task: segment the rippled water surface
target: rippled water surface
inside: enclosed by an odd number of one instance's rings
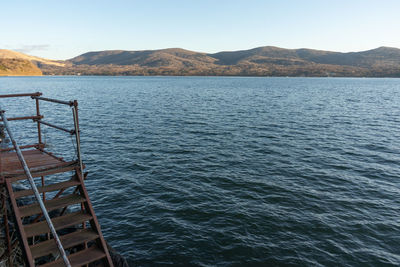
[[[129,260],[131,266],[176,265],[254,265],[369,266],[400,265],[400,79],[359,79],[176,77],[36,77],[32,78],[0,78],[0,93],[42,91],[46,97],[79,100],[82,148],[89,175],[87,186],[107,241]],[[48,121],[68,124],[71,114],[68,108],[45,103],[41,107]],[[7,110],[8,116],[33,113],[32,100],[22,105],[7,99],[1,99],[1,108]],[[44,135],[53,152],[58,147],[71,147],[71,141],[62,133],[46,128]],[[28,132],[36,128],[12,122],[21,144],[34,136]]]

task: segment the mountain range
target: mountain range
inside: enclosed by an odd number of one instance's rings
[[[29,75],[28,72],[37,73],[32,75],[166,75],[188,76],[192,75],[207,76],[307,76],[321,77],[325,76],[344,77],[400,77],[400,48],[381,47],[367,51],[346,53],[307,49],[287,49],[269,46],[246,50],[212,53],[204,53],[175,48],[156,50],[132,51],[117,50],[89,52],[65,61],[44,59],[8,50],[0,50],[0,75]],[[30,71],[23,71],[24,66]],[[14,61],[15,69],[12,68]]]

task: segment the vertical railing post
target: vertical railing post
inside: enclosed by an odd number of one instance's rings
[[[39,148],[42,143],[41,132],[41,126],[39,120],[41,119],[38,119],[37,124],[38,140]],[[35,100],[36,106],[36,114],[39,118],[40,116],[40,112],[39,99],[36,98]],[[41,176],[41,179],[42,187],[46,186],[45,185],[44,176]],[[43,199],[44,202],[46,200],[46,196],[45,192],[42,193]]]
[[[77,100],[74,100],[72,109],[74,122],[75,135],[77,147],[78,161],[79,159],[80,168],[82,177],[84,177],[83,172],[83,166],[81,154],[80,139],[79,121],[78,112],[78,104]]]
[[[81,154],[80,141],[80,134],[79,123],[78,108],[78,104],[77,100],[74,100],[73,103],[73,107],[72,109],[73,113],[74,125],[75,133],[77,148],[78,158],[80,166],[81,176],[83,179],[84,177],[83,170],[83,166]],[[86,229],[86,224],[84,221],[82,224],[82,228],[85,229]],[[84,206],[82,202],[81,205],[81,210],[84,211]],[[88,246],[86,241],[84,244],[85,248],[89,247]]]
[[[38,137],[38,141],[39,145],[42,144],[41,131],[41,126],[38,120],[37,123]],[[36,98],[35,100],[36,104],[36,112],[37,116],[40,116],[40,110],[39,103],[39,99]]]

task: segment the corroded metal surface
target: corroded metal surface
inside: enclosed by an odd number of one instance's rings
[[[0,150],[0,187],[4,188],[3,207],[7,203],[6,198],[10,200],[10,209],[15,221],[15,228],[20,237],[18,242],[13,241],[15,237],[15,232],[13,237],[5,235],[5,249],[1,259],[11,262],[13,248],[18,247],[24,256],[28,265],[33,266],[38,264],[42,266],[62,266],[70,261],[74,267],[90,263],[100,263],[104,266],[113,266],[109,252],[84,184],[84,166],[80,153],[80,146],[77,101],[62,101],[39,97],[41,93],[32,94],[0,95],[0,98],[30,96],[36,101],[36,115],[15,119],[32,119],[37,124],[38,144],[28,145],[18,147],[12,137],[15,153],[12,148],[8,148]],[[73,111],[74,130],[69,132],[76,135],[76,144],[79,151],[78,160],[67,161],[44,149],[46,144],[42,143],[40,122],[43,117],[40,113],[39,106],[40,100],[71,106]],[[57,235],[54,231],[71,231],[71,225],[74,230],[61,236],[59,244],[69,252],[65,256],[64,261],[53,256],[56,247]],[[33,189],[26,188],[21,191],[15,190],[13,183],[21,181],[28,178],[32,180],[31,185]],[[45,179],[49,175],[65,173],[71,173],[70,180],[57,181]],[[61,210],[52,213],[49,225],[43,219],[43,210]],[[24,203],[19,200],[31,196],[36,194],[36,198],[39,203]],[[40,177],[41,186],[37,189],[33,178]],[[79,208],[81,212],[68,213],[69,207]],[[8,224],[9,220],[7,216],[3,216],[3,226]],[[10,230],[6,228],[5,233],[9,234]],[[20,151],[22,147],[29,150]],[[46,193],[52,193],[48,198]],[[44,205],[39,205],[42,200]],[[54,232],[50,237],[49,232]],[[53,224],[54,230],[50,229]],[[54,127],[60,130],[61,127]],[[9,123],[4,119],[4,123]]]

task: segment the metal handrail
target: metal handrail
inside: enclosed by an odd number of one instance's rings
[[[42,116],[24,116],[22,117],[16,117],[8,118],[8,121],[21,120],[27,120],[31,119],[36,120],[41,119],[44,117]],[[2,120],[3,119],[0,119],[0,123]]]
[[[31,96],[31,98],[37,100],[35,101],[41,100],[55,103],[67,105],[71,107],[72,107],[73,118],[74,122],[74,128],[73,130],[69,130],[50,123],[42,121],[39,117],[39,119],[35,119],[33,120],[39,124],[44,124],[51,127],[70,133],[71,135],[75,135],[75,139],[77,147],[77,154],[80,165],[81,173],[83,178],[83,164],[81,155],[80,138],[79,122],[78,113],[78,104],[77,100],[71,101],[63,101],[61,100],[42,97],[36,96]]]
[[[74,101],[65,101],[54,99],[42,97],[36,96],[31,96],[32,99],[36,99],[45,101],[57,103],[66,105],[71,106],[75,105],[74,104]]]
[[[41,96],[42,94],[41,92],[38,92],[34,93],[26,93],[16,94],[12,94],[0,95],[0,98],[4,98],[17,97],[24,97],[28,96],[32,97]]]
[[[36,143],[38,144],[27,145],[19,146],[20,149],[32,148],[35,147],[33,148],[43,149],[45,145],[43,144]],[[15,150],[15,148],[13,147],[7,147],[9,148],[4,148],[0,149],[0,152],[3,152]]]
[[[71,265],[57,233],[47,211],[47,210],[40,196],[40,194],[34,182],[33,178],[25,160],[21,151],[15,140],[11,130],[9,126],[8,121],[5,115],[5,111],[0,108],[0,115],[7,130],[10,139],[15,149],[20,162],[28,179],[32,189],[41,209],[43,214],[50,229],[57,246],[63,259],[63,260],[67,267],[71,267]]]
[[[75,134],[75,130],[69,130],[59,126],[43,121],[39,119],[34,119],[34,121],[40,123],[54,128],[60,130],[70,133],[71,135]]]

